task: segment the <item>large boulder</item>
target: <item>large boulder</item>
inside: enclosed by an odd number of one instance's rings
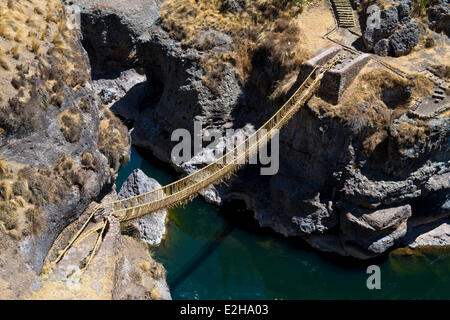
[[[428,19],[429,23],[429,27],[437,32],[441,32],[441,31],[445,32],[447,36],[450,36],[450,8],[447,1],[443,0],[436,0],[431,2],[431,6],[427,10]]]
[[[398,14],[397,8],[394,6],[381,10],[376,6],[370,6],[366,12],[370,12],[367,17],[366,26],[363,36],[363,41],[365,45],[368,50],[372,51],[377,43],[382,39],[387,38],[394,33],[399,23]]]
[[[344,249],[352,255],[361,259],[367,259],[378,255],[384,252],[394,245],[395,241],[403,237],[407,231],[407,221],[411,214],[411,205],[406,205],[377,210],[368,210],[354,207],[350,205],[341,203],[340,208],[342,212],[340,222],[341,233],[343,234]]]
[[[398,56],[402,56],[410,53],[415,46],[419,40],[419,26],[417,22],[411,20],[406,26],[395,33],[390,39],[390,43],[393,50],[394,55],[398,57]]]
[[[366,24],[363,33],[363,42],[367,50],[372,51],[377,55],[384,56],[392,54],[396,56],[400,56],[408,54],[418,42],[419,34],[419,28],[418,23],[411,19],[410,14],[410,2],[404,1],[381,10],[377,5],[371,5],[366,10]]]
[[[139,219],[134,220],[130,223],[138,232],[140,240],[152,245],[159,244],[164,236],[166,230],[165,225],[167,214],[167,210],[164,209],[147,215]],[[147,176],[144,172],[139,169],[135,169],[123,184],[118,194],[118,199],[125,199],[157,189],[161,188],[161,185],[154,179]]]

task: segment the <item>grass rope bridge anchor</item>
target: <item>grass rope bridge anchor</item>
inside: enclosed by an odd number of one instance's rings
[[[343,59],[342,54],[338,54],[322,66],[316,66],[299,87],[280,109],[254,133],[243,142],[214,162],[175,182],[149,192],[132,197],[108,203],[103,203],[96,206],[87,220],[63,250],[59,254],[55,261],[48,264],[50,268],[58,263],[77,240],[81,241],[96,232],[100,231],[97,240],[88,260],[82,271],[86,270],[100,246],[102,238],[108,222],[108,217],[113,216],[117,217],[120,222],[130,221],[165,208],[170,208],[187,202],[197,196],[200,191],[211,185],[218,184],[229,178],[242,164],[247,163],[250,158],[260,147],[265,145],[288,121],[313,94],[319,88],[321,80],[325,73]],[[88,231],[82,237],[81,235],[95,215],[101,212],[103,209],[104,221]]]

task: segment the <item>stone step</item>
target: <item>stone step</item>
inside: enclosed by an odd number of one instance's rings
[[[432,95],[432,98],[438,99],[442,100],[445,99],[445,96],[440,94],[436,94],[436,93]]]

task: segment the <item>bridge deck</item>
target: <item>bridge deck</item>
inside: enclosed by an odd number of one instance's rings
[[[103,203],[95,207],[91,214],[91,218],[101,211],[104,217],[116,216],[122,222],[132,220],[162,209],[176,206],[192,199],[202,190],[211,185],[220,183],[227,178],[243,164],[248,162],[252,154],[256,153],[259,148],[268,142],[314,93],[318,89],[320,82],[326,71],[335,66],[342,58],[340,53],[323,66],[315,67],[302,84],[280,109],[259,129],[242,143],[214,162],[195,172],[175,182],[144,194],[108,203]],[[74,242],[94,232],[100,231],[99,239],[88,262],[92,259],[98,247],[107,222],[106,220],[82,236],[81,235],[89,222],[90,218],[75,235],[64,250],[62,250],[56,260],[50,263],[50,267],[59,262]]]

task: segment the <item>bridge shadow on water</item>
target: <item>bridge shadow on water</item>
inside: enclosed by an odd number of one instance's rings
[[[199,251],[197,254],[193,255],[191,259],[187,262],[185,266],[182,270],[171,277],[170,275],[168,278],[168,283],[169,287],[173,290],[177,288],[177,286],[190,276],[210,255],[214,253],[221,244],[231,233],[235,228],[232,224],[227,224],[225,228],[216,234],[214,238],[215,240],[211,241],[201,249]]]

